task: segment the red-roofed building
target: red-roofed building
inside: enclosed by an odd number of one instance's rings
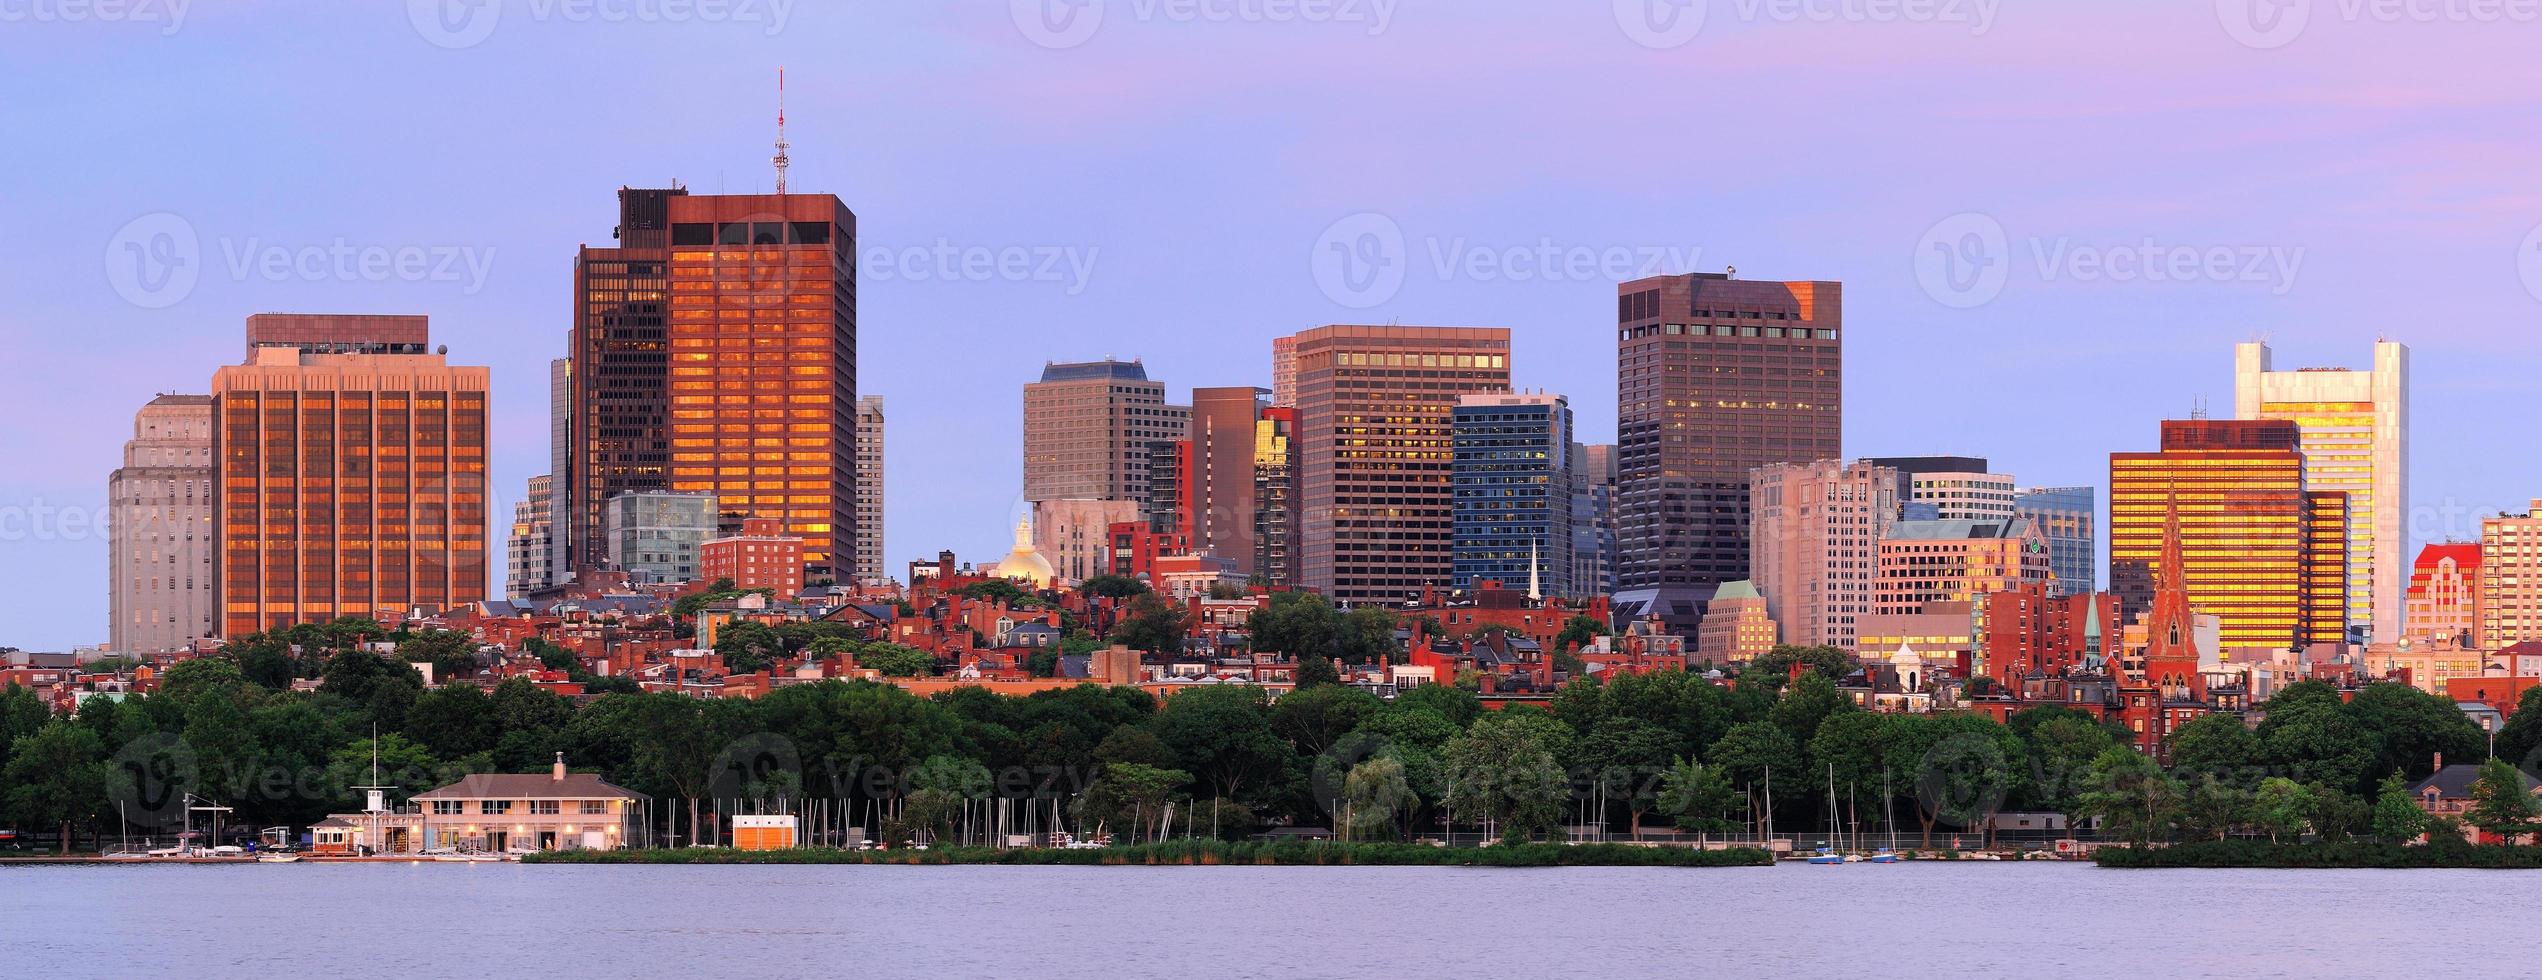
[[[2444,642],[2469,646],[2476,643],[2483,610],[2480,575],[2483,562],[2483,547],[2477,543],[2428,544],[2418,555],[2406,595],[2403,636],[2415,646],[2433,646]]]

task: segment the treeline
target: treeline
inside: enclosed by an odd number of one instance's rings
[[[1859,710],[1833,683],[1854,665],[1826,648],[1777,649],[1727,687],[1681,671],[1575,681],[1540,707],[1486,711],[1470,689],[1418,686],[1389,701],[1334,683],[1306,686],[1273,702],[1255,687],[1203,687],[1159,702],[1137,689],[1082,686],[1012,698],[974,687],[923,699],[886,684],[832,682],[784,687],[753,701],[617,691],[578,703],[523,682],[427,689],[401,659],[354,648],[355,630],[314,663],[315,692],[289,690],[300,669],[271,670],[262,642],[176,666],[155,695],[89,701],[76,717],[56,718],[27,690],[0,695],[0,812],[25,830],[165,832],[178,824],[185,793],[233,806],[231,826],[298,826],[357,807],[374,758],[399,799],[477,771],[543,772],[554,757],[660,800],[819,799],[877,822],[867,829],[885,841],[940,836],[987,800],[1032,801],[1024,808],[1130,844],[1207,827],[1235,839],[1268,825],[1328,826],[1354,841],[1410,840],[1451,826],[1519,840],[1550,837],[1574,822],[1601,823],[1619,834],[1661,824],[1708,835],[1753,834],[1768,815],[1782,835],[1821,833],[1832,818],[1873,831],[1892,813],[1908,836],[1984,834],[1994,813],[2024,809],[2101,817],[2119,826],[2149,798],[2158,804],[2135,832],[2148,839],[2290,827],[2289,804],[2315,834],[2363,834],[2384,778],[2425,776],[2433,756],[2479,759],[2486,741],[2451,703],[2398,685],[2371,685],[2348,704],[2324,684],[2299,684],[2272,700],[2255,732],[2228,717],[2199,720],[2178,735],[2168,773],[2126,750],[2127,732],[2062,707],[2029,708],[2002,725],[1978,714],[1884,715]],[[2528,752],[2542,713],[2531,698],[2499,746]]]

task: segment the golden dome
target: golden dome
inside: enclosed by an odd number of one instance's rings
[[[1048,560],[1041,555],[1033,544],[1030,518],[1019,519],[1014,550],[994,567],[992,574],[998,578],[1024,581],[1036,588],[1047,588],[1056,580],[1055,569]]]

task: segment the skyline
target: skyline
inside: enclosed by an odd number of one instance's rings
[[[1741,270],[1742,278],[1844,281],[1852,325],[1845,457],[1968,452],[2033,486],[2104,486],[2108,453],[2156,449],[2159,420],[2231,413],[2234,342],[2269,336],[2283,366],[2367,366],[2378,336],[2416,351],[2412,542],[2477,536],[2479,514],[2516,510],[2542,486],[2542,462],[2490,453],[2542,343],[2517,328],[2542,313],[2542,274],[2518,275],[2542,203],[2508,163],[2531,151],[2509,62],[2455,52],[2517,50],[2525,30],[2315,20],[2284,48],[2240,45],[2205,4],[2158,12],[2037,11],[2004,16],[1979,36],[1949,25],[1742,21],[1720,15],[1680,48],[1639,45],[1606,11],[1470,11],[1406,2],[1373,37],[1341,24],[1213,24],[1139,19],[1127,3],[1079,47],[1042,47],[997,4],[969,11],[793,9],[773,36],[750,24],[591,23],[512,12],[473,47],[442,48],[393,9],[193,10],[168,37],[136,24],[0,23],[0,51],[20,68],[0,120],[54,139],[18,144],[13,227],[50,229],[0,244],[11,296],[0,471],[1,643],[57,650],[106,638],[105,537],[32,527],[38,505],[98,511],[134,412],[157,392],[202,393],[253,312],[425,314],[456,364],[491,366],[496,523],[546,461],[546,361],[564,353],[574,248],[615,218],[615,188],[679,178],[702,193],[770,188],[776,66],[787,65],[793,188],[843,198],[863,229],[861,391],[892,407],[887,569],[940,548],[993,560],[1022,504],[1016,462],[1020,392],[1044,362],[1137,356],[1178,402],[1195,386],[1270,385],[1270,339],[1331,323],[1464,323],[1511,328],[1513,386],[1569,396],[1583,443],[1613,442],[1612,288],[1645,272]],[[2126,253],[2144,240],[2290,281],[2112,282],[2081,256]],[[1805,111],[1832,145],[1708,155],[1716,136],[1646,125],[1670,109],[1758,133]],[[187,289],[118,278],[116,246],[191,232],[199,275]],[[1320,245],[1400,232],[1401,283],[1318,275]],[[2009,270],[2003,281],[1917,275],[1926,245],[1962,242]],[[1439,271],[1438,259],[1552,244],[1561,282],[1503,282],[1539,258]],[[629,45],[708,66],[679,80],[604,76]],[[2038,84],[1968,91],[1976,57],[2008,56]],[[1029,273],[912,282],[950,255],[953,268],[1020,254]],[[359,249],[420,256],[421,274],[364,272]],[[1573,256],[1623,256],[1626,276],[1574,275]],[[1995,404],[1928,405],[1932,391],[1997,390]],[[316,249],[319,275],[264,265]],[[1845,69],[1881,72],[1882,90],[1850,91]],[[2161,73],[2132,58],[2158,36]]]

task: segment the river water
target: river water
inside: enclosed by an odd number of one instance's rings
[[[197,978],[606,976],[631,980],[799,976],[963,978],[1274,977],[1996,976],[2063,977],[2492,975],[2520,971],[2533,908],[2542,908],[2542,872],[2360,871],[2110,871],[2077,864],[1925,864],[1828,868],[1487,870],[1422,868],[574,867],[464,864],[0,867],[0,976],[42,978],[163,976]]]

